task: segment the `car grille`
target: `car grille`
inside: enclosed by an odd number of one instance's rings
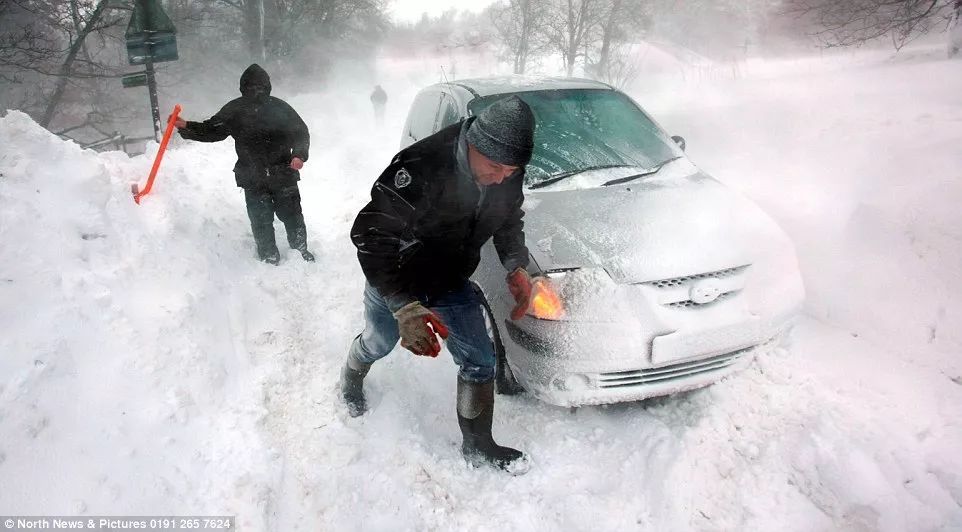
[[[638,386],[653,383],[674,380],[694,375],[716,371],[732,365],[755,348],[755,346],[704,359],[684,362],[660,367],[598,374],[598,387],[603,388],[612,388]]]
[[[709,303],[697,303],[691,300],[687,300],[669,303],[666,303],[665,306],[673,308],[681,308],[704,307],[719,302],[732,296],[739,292],[736,290],[725,292],[721,294],[713,301]]]
[[[723,270],[675,278],[640,283],[664,289],[689,285],[693,281],[708,278],[715,278],[719,279],[739,275],[747,269],[749,265],[734,267]]]
[[[704,308],[735,296],[745,285],[745,273],[750,265],[743,265],[722,270],[674,278],[642,282],[637,284],[656,289],[659,303],[670,308],[681,309]],[[722,290],[716,298],[708,302],[699,303],[690,298],[690,292],[693,286],[706,279],[714,279]]]

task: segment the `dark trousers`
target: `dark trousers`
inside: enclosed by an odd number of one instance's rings
[[[297,182],[280,184],[262,184],[244,188],[247,209],[258,254],[260,259],[278,255],[273,224],[275,212],[285,227],[290,248],[302,251],[307,250],[306,228],[302,212],[300,195]]]

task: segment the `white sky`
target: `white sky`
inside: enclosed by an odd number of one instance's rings
[[[436,16],[451,8],[477,12],[491,4],[495,0],[393,0],[389,5],[389,10],[393,19],[400,22],[413,22],[418,20],[425,11],[431,16]]]

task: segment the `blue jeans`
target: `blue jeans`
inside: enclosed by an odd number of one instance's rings
[[[495,355],[492,342],[488,335],[480,298],[466,281],[461,289],[438,296],[418,298],[422,304],[437,314],[450,332],[445,344],[460,368],[459,375],[466,381],[477,383],[489,382],[495,375]],[[351,344],[349,356],[361,363],[370,364],[388,355],[397,344],[400,338],[398,324],[386,303],[374,287],[366,284],[364,294],[365,329]]]

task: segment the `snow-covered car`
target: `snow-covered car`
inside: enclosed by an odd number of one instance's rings
[[[784,231],[754,203],[700,170],[685,155],[683,138],[669,136],[640,106],[623,93],[599,82],[567,78],[512,77],[450,81],[426,87],[415,97],[403,131],[402,148],[464,118],[476,114],[496,100],[514,93],[529,104],[537,120],[534,154],[525,174],[525,236],[531,254],[530,273],[540,277],[528,315],[517,321],[508,319],[514,301],[507,289],[504,270],[491,243],[483,248],[481,264],[473,279],[486,300],[485,311],[498,358],[498,392],[515,394],[522,389],[549,403],[566,406],[630,401],[705,386],[747,365],[759,350],[778,343],[802,304],[804,292],[794,247]]]

